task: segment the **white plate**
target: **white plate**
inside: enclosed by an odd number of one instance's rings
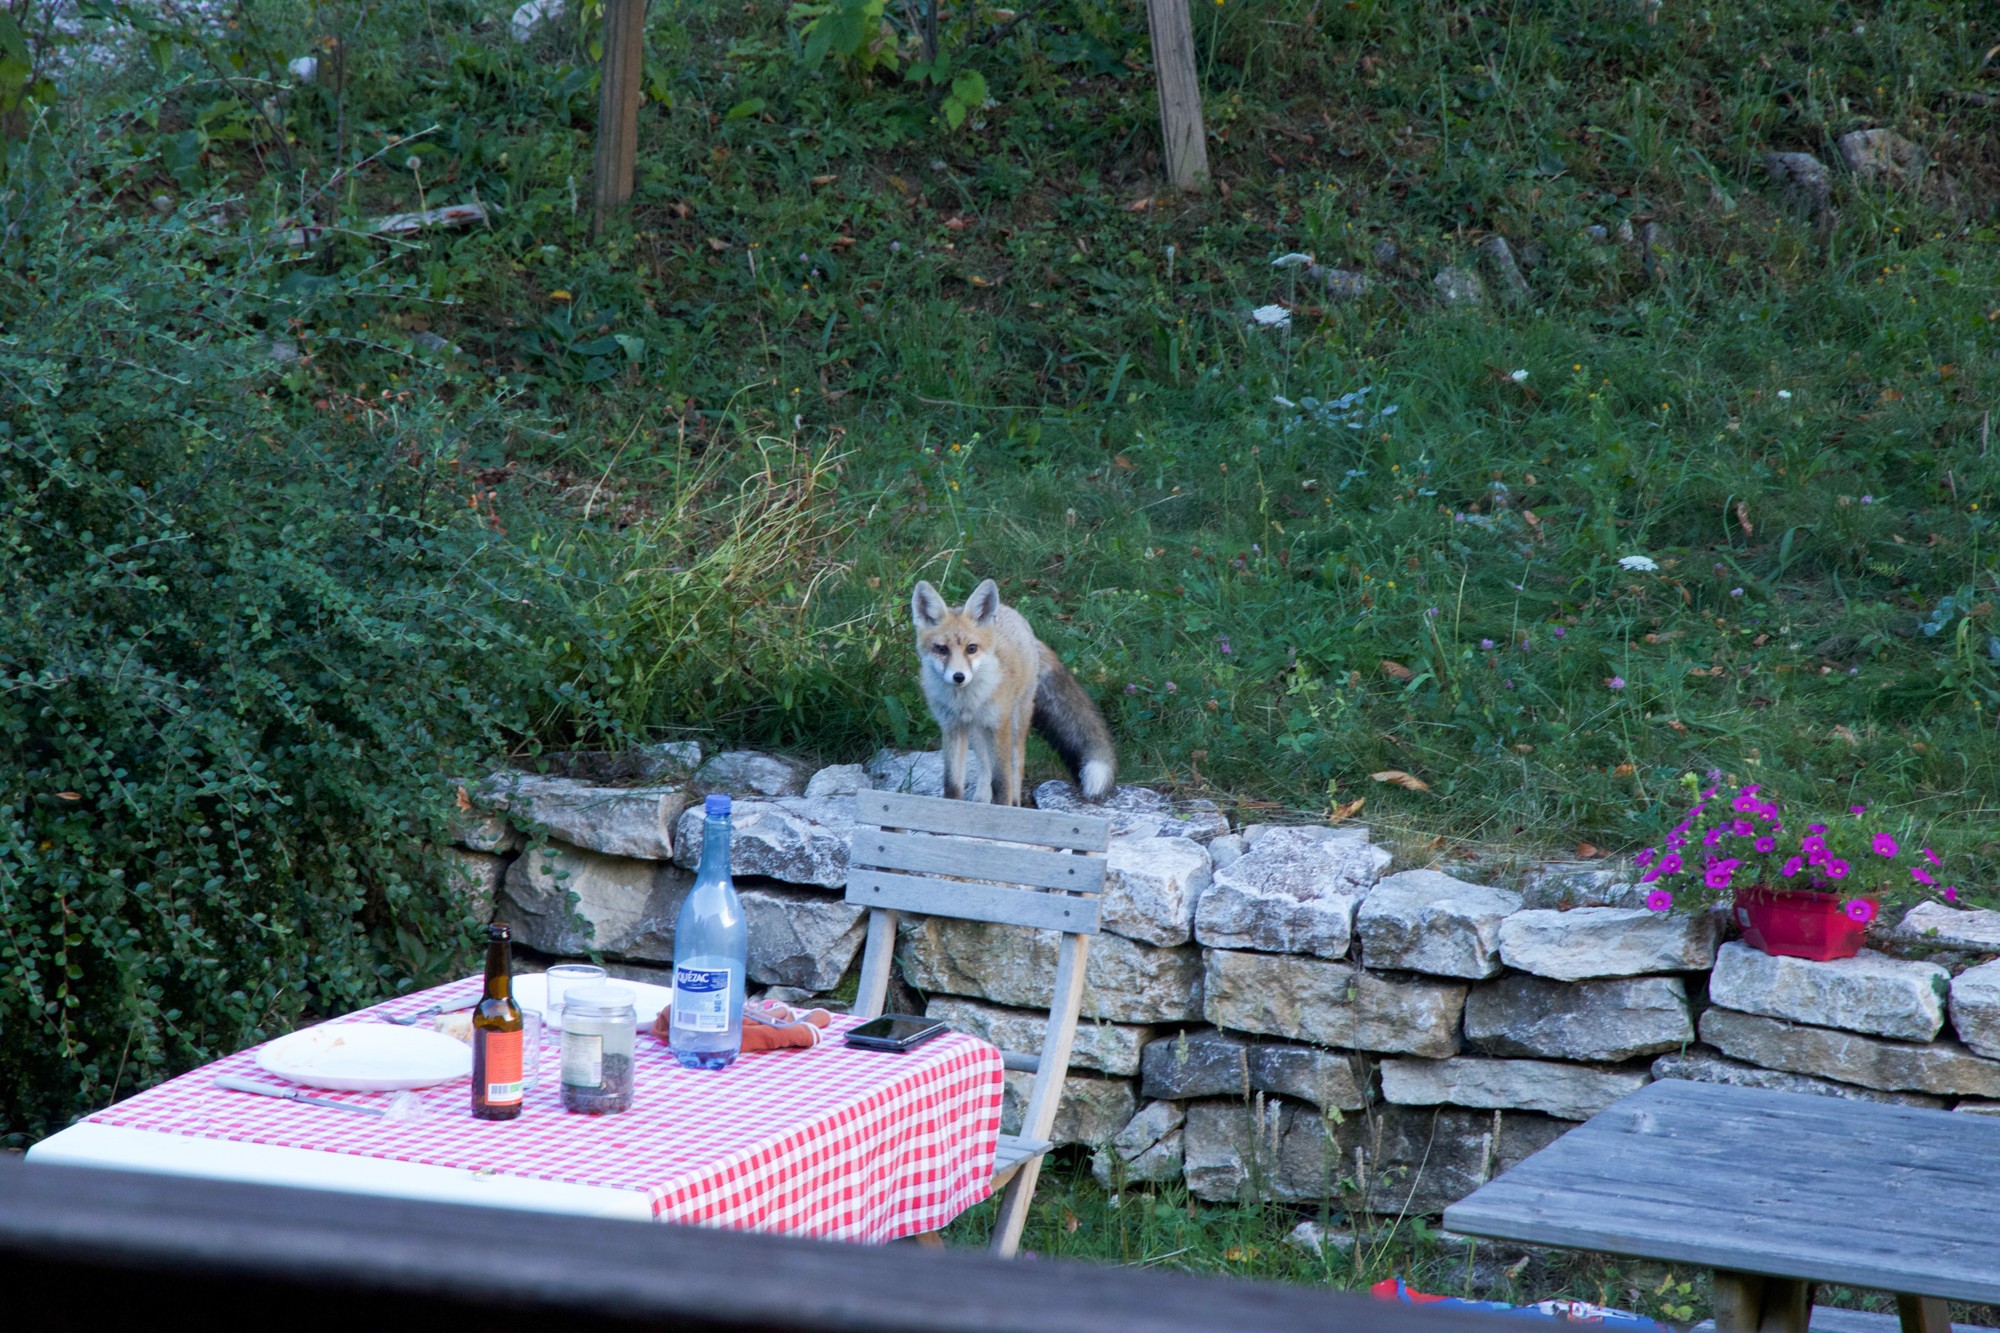
[[[356,1091],[383,1091],[428,1087],[471,1074],[471,1047],[430,1029],[373,1023],[336,1023],[307,1028],[271,1042],[257,1053],[257,1062],[264,1070],[296,1083],[326,1089]]]
[[[604,983],[625,989],[633,995],[636,1021],[639,1029],[649,1028],[658,1013],[670,1004],[673,995],[670,987],[609,977]],[[521,1007],[542,1011],[546,1022],[546,974],[528,974],[513,977],[513,995]]]

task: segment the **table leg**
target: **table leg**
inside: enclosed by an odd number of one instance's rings
[[[1902,1333],[1949,1333],[1950,1325],[1948,1305],[1942,1298],[1898,1294],[1896,1298]]]
[[[1713,1280],[1714,1308],[1718,1333],[1807,1333],[1813,1298],[1813,1284],[1804,1281],[1716,1269]],[[1948,1330],[1918,1330],[1914,1333],[1948,1333]]]

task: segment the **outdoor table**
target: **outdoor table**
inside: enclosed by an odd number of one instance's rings
[[[683,1069],[662,1042],[642,1030],[635,1056],[635,1096],[631,1110],[603,1116],[563,1111],[553,1039],[544,1045],[540,1077],[514,1121],[481,1121],[470,1116],[469,1077],[425,1089],[419,1119],[387,1119],[217,1088],[220,1073],[284,1084],[256,1064],[254,1048],[192,1071],[107,1108],[33,1146],[31,1160],[602,1216],[687,1223],[876,1243],[940,1228],[990,1194],[1004,1075],[999,1050],[973,1037],[951,1032],[902,1055],[849,1048],[835,1038],[812,1048],[750,1053],[722,1071]],[[416,1014],[434,1004],[452,1008],[477,1000],[483,983],[475,976],[332,1020],[345,1023]],[[300,1090],[356,1105],[386,1107],[396,1093]],[[827,1032],[833,1038],[860,1020],[837,1015]],[[665,988],[633,986],[659,999]]]
[[[1895,1292],[1905,1333],[1947,1333],[1946,1300],[2000,1302],[2000,1118],[1692,1081],[1662,1080],[1630,1094],[1445,1211],[1446,1228],[1471,1235],[1712,1267],[1719,1329],[1805,1333],[1816,1281]]]

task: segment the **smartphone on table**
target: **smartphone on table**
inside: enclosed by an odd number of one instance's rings
[[[889,1014],[870,1020],[850,1030],[844,1039],[848,1045],[865,1049],[901,1052],[908,1051],[948,1031],[948,1026],[940,1020],[920,1016]]]

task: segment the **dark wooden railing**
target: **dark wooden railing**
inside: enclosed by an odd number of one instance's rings
[[[10,1332],[174,1328],[287,1332],[338,1327],[343,1333],[651,1329],[688,1333],[1167,1333],[1194,1329],[1250,1333],[1470,1333],[1492,1326],[1486,1317],[1375,1303],[1351,1293],[1054,1261],[998,1261],[981,1252],[837,1244],[689,1227],[654,1225],[29,1163],[0,1159],[0,1327]]]

